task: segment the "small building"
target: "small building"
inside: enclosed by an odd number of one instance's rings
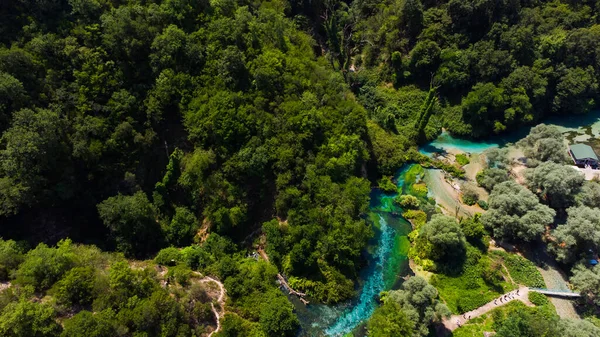
[[[594,151],[591,146],[584,144],[574,144],[569,147],[569,152],[574,161],[576,165],[583,167],[590,166],[593,168],[597,168],[599,160],[598,157]]]

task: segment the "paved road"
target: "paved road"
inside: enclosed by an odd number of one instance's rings
[[[492,301],[472,311],[468,312],[463,315],[454,315],[449,318],[444,320],[443,324],[448,330],[453,331],[471,319],[481,316],[496,308],[504,305],[512,301],[519,300],[529,306],[534,306],[528,299],[528,295],[529,289],[526,287],[520,287],[518,297],[516,294],[516,290],[508,293],[502,296],[502,301],[500,301],[500,297],[494,301]]]

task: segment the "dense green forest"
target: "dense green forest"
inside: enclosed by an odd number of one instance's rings
[[[2,323],[38,315],[41,331],[19,331],[0,323],[0,330],[7,336],[56,336],[80,336],[68,327],[53,324],[54,310],[77,311],[86,308],[108,313],[94,318],[78,312],[73,319],[87,320],[91,329],[105,318],[112,328],[94,335],[176,336],[203,333],[203,323],[190,318],[183,300],[167,302],[177,318],[169,329],[130,322],[106,281],[117,262],[60,257],[50,251],[94,249],[63,243],[56,248],[48,248],[66,238],[138,259],[153,258],[162,249],[186,247],[193,258],[175,256],[162,262],[218,276],[229,290],[234,315],[225,317],[224,334],[290,335],[298,325],[287,304],[269,307],[275,318],[251,312],[252,303],[282,303],[283,297],[275,291],[274,277],[279,271],[298,280],[295,285],[319,302],[336,303],[354,296],[359,269],[365,265],[364,250],[374,231],[361,215],[367,210],[370,189],[410,160],[427,161],[415,151],[416,145],[437,136],[443,127],[460,136],[477,138],[535,123],[551,114],[583,114],[597,107],[600,66],[600,1],[472,0],[309,1],[183,0],[3,0],[0,4],[0,233],[0,279],[16,283],[10,295],[2,295]],[[129,311],[170,296],[151,276],[135,273],[122,299],[130,299]],[[72,303],[59,288],[80,279],[103,285],[84,303]],[[256,266],[247,261],[244,251],[258,239],[271,260]],[[44,297],[47,291],[58,303],[34,305],[27,299]],[[42,263],[46,254],[54,254],[61,267],[56,269],[53,260]],[[26,276],[27,267],[46,271]],[[64,254],[102,255],[69,251]]]

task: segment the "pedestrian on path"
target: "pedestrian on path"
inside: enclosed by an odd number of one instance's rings
[[[516,293],[517,295],[518,297],[519,295],[519,291],[518,289]]]

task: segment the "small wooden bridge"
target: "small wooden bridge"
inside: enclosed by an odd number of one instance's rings
[[[581,296],[581,294],[576,292],[567,291],[561,290],[556,290],[540,288],[529,288],[529,291],[537,292],[543,294],[550,296],[565,297],[571,297],[576,298]]]

